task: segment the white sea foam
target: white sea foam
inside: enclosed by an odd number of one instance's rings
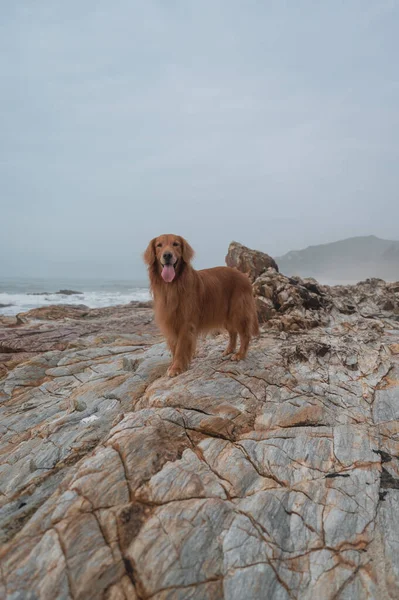
[[[92,308],[97,308],[122,304],[127,304],[132,301],[148,301],[150,298],[149,290],[145,288],[133,288],[120,290],[106,290],[88,291],[78,295],[46,294],[33,295],[26,293],[16,293],[0,292],[0,314],[5,315],[13,315],[36,308],[52,304],[70,304],[77,305],[82,304]],[[1,305],[10,305],[2,308]]]

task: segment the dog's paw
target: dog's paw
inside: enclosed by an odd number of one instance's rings
[[[239,351],[231,356],[231,360],[236,362],[244,359],[245,358]]]
[[[186,370],[182,367],[177,365],[172,364],[168,369],[167,372],[167,376],[170,377],[174,377],[184,372]]]
[[[228,347],[222,354],[222,356],[228,356],[234,352],[234,350],[229,349]]]

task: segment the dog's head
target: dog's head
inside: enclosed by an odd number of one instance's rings
[[[169,234],[164,234],[151,240],[144,254],[144,260],[148,266],[156,269],[160,274],[162,278],[166,283],[170,283],[182,272],[184,265],[190,263],[194,255],[194,251],[185,239],[180,236]]]

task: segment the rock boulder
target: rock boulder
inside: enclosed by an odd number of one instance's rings
[[[245,273],[250,277],[251,281],[253,281],[268,269],[271,268],[278,272],[278,267],[274,259],[265,253],[253,250],[233,241],[229,244],[228,252],[225,259],[227,266],[236,268]]]

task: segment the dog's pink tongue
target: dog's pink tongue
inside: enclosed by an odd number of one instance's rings
[[[173,266],[171,265],[165,265],[162,270],[162,271],[161,275],[165,282],[170,282],[174,279],[175,275],[175,271]]]

